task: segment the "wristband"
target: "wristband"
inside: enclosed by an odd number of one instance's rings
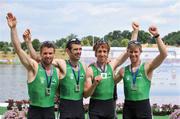
[[[153,38],[157,38],[161,35],[160,34],[156,34],[158,35],[153,36]]]

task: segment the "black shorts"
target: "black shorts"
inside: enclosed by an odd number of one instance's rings
[[[29,110],[28,108],[28,112],[27,119],[55,119],[54,109],[54,105],[53,107],[47,107],[47,108],[35,106],[30,105]]]
[[[60,99],[60,103],[59,108],[60,115],[59,119],[85,119],[85,114],[83,106],[83,100],[80,100],[76,101],[72,100]]]
[[[115,111],[114,106],[114,100],[112,99],[106,100],[90,99],[89,110],[89,115],[90,119],[114,119],[114,109]]]
[[[145,99],[147,100],[135,101],[129,101],[125,100],[123,111],[123,119],[152,119],[151,107],[150,104],[149,99]]]

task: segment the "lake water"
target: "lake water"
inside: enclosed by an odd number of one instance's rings
[[[180,105],[180,58],[167,58],[160,67],[158,67],[155,71],[153,76],[151,90],[150,94],[151,100],[152,103],[165,104],[176,104]],[[27,86],[27,73],[25,68],[21,65],[0,65],[0,102],[3,102],[9,99],[19,100],[28,99]],[[80,59],[88,64],[95,61],[95,58],[93,53],[89,51],[88,50],[88,54],[85,50],[83,55],[82,53],[82,59]],[[123,102],[124,97],[123,92],[123,86],[121,81],[118,85],[118,94],[119,100],[117,101]],[[149,60],[149,58],[146,54],[146,58],[142,58],[143,60],[141,61],[145,61]],[[116,57],[119,55],[112,54],[111,52],[111,57]],[[129,62],[128,60],[123,66],[128,64]],[[119,53],[117,54],[120,54],[120,50]],[[151,56],[154,57],[154,55]]]

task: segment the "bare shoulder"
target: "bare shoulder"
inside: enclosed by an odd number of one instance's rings
[[[82,65],[85,71],[87,70],[87,65],[83,62],[81,62]]]

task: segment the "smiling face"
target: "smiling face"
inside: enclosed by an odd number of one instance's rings
[[[98,47],[95,52],[95,56],[97,57],[97,62],[102,63],[106,63],[107,62],[108,54],[109,53],[107,47],[104,47],[104,45],[102,45]]]
[[[137,63],[140,61],[140,57],[141,51],[139,47],[131,47],[126,51],[128,51],[128,55],[132,64]]]
[[[82,50],[82,46],[79,44],[72,44],[71,47],[71,49],[69,49],[67,48],[66,50],[68,54],[70,59],[76,61],[78,61],[80,59]]]
[[[43,47],[40,54],[41,56],[42,63],[46,66],[51,65],[54,58],[54,53],[55,55],[54,48]]]

